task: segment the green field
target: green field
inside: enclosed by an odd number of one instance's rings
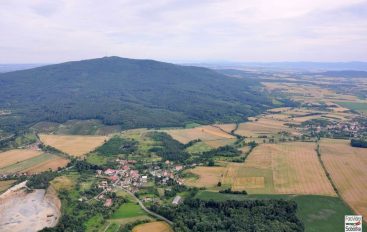
[[[359,102],[338,102],[336,103],[346,108],[350,108],[349,109],[367,113],[367,103]]]
[[[201,126],[201,124],[195,123],[189,123],[185,125],[185,128],[188,129],[197,127]]]
[[[301,219],[305,226],[305,232],[311,232],[328,231],[343,232],[344,230],[344,215],[353,215],[354,213],[345,205],[343,201],[336,197],[316,196],[297,196],[292,200],[295,200],[298,206],[297,216]]]
[[[16,138],[15,140],[16,146],[21,146],[23,145],[35,143],[37,140],[37,138],[35,134],[29,133],[27,134],[25,134]]]
[[[121,226],[115,223],[111,223],[107,229],[106,232],[115,232],[119,230],[120,227]]]
[[[103,216],[101,214],[97,214],[89,219],[89,220],[84,223],[87,232],[98,232],[100,227],[103,225],[104,221]]]
[[[195,197],[204,200],[214,200],[218,201],[233,200],[244,200],[267,199],[278,199],[293,200],[297,203],[298,207],[297,215],[302,222],[304,223],[306,232],[321,232],[325,231],[340,232],[344,231],[344,215],[353,215],[354,213],[345,205],[343,201],[336,197],[318,196],[312,196],[310,195],[306,196],[284,195],[246,195],[222,194],[217,192],[201,191]]]
[[[128,218],[133,217],[146,215],[146,213],[142,210],[138,204],[134,203],[126,203],[122,205],[112,214],[111,219],[115,219]]]
[[[4,192],[9,188],[12,186],[15,181],[16,180],[3,180],[5,181],[0,181],[0,195],[3,191]]]
[[[108,158],[102,155],[99,155],[95,153],[92,153],[86,156],[88,157],[86,158],[87,162],[92,164],[99,165],[103,165],[107,163],[108,162]]]
[[[192,154],[197,153],[201,153],[212,150],[214,148],[212,148],[206,144],[202,142],[198,142],[196,143],[191,146],[187,148],[186,147],[186,151]]]

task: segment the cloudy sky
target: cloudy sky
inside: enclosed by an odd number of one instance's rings
[[[206,61],[354,61],[358,60],[367,61],[367,0],[225,0],[221,1],[191,0],[119,0],[56,0],[0,0],[0,63],[50,63],[115,55],[134,58],[148,58],[169,61],[191,62]]]

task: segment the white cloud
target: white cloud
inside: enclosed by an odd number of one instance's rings
[[[150,58],[164,60],[211,60],[275,61],[292,60],[323,60],[328,61],[351,60],[367,60],[367,0],[320,0],[316,1],[302,0],[284,0],[270,1],[266,0],[184,1],[179,0],[129,1],[66,0],[62,1],[32,0],[0,1],[0,63],[35,62],[54,62],[114,55],[137,58]]]

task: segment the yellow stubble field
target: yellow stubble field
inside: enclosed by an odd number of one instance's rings
[[[39,136],[41,141],[46,145],[48,145],[68,154],[76,157],[80,157],[92,151],[103,144],[108,138],[107,136],[95,136],[73,135],[56,135],[40,134]]]
[[[221,181],[224,174],[227,169],[226,167],[205,167],[201,166],[190,170],[189,172],[199,177],[197,178],[189,178],[185,180],[185,184],[190,186],[197,187],[203,187],[212,188],[216,186]]]
[[[240,124],[238,129],[236,131],[237,134],[248,137],[256,137],[260,135],[273,135],[283,131],[291,133],[296,133],[296,130],[289,127],[285,125],[286,122],[280,120],[269,118],[259,118],[255,121],[252,121]]]
[[[349,140],[321,139],[320,146],[321,157],[325,165],[325,166],[337,188],[340,195],[356,213],[367,217],[367,170],[367,148],[358,148],[350,147]]]
[[[235,137],[229,134],[214,126],[209,125],[207,126],[203,126],[187,129],[178,129],[164,130],[171,136],[176,140],[184,144],[196,139],[200,139],[201,140],[208,145],[212,147],[217,147],[225,145],[233,142],[236,140]],[[233,126],[227,126],[221,125],[228,129]]]
[[[166,223],[162,221],[155,221],[157,222],[152,222],[146,223],[139,225],[135,226],[132,231],[135,232],[173,232],[173,231],[170,226]]]
[[[234,190],[245,190],[251,194],[305,194],[318,195],[337,196],[326,176],[319,161],[315,150],[316,146],[315,143],[291,142],[293,143],[271,144],[262,144],[255,148],[244,163],[227,163],[222,167],[197,167],[189,171],[200,177],[197,179],[192,179],[185,183],[192,186],[214,188],[219,181],[225,186],[229,186]]]

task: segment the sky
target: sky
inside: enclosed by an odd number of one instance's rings
[[[323,61],[328,62],[351,61],[367,61],[367,0],[224,0],[220,1],[212,0],[119,0],[56,0],[0,0],[0,63],[52,63],[109,56],[118,56],[132,58],[144,58],[177,62],[207,62],[230,61],[257,62],[293,61]]]

